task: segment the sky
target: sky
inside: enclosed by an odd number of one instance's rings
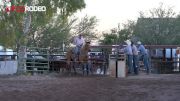
[[[127,20],[134,20],[136,21],[139,15],[140,10],[141,11],[146,12],[151,9],[153,8],[157,8],[160,4],[160,2],[169,7],[173,7],[174,11],[178,13],[180,12],[180,0],[85,0],[86,4],[86,8],[76,13],[80,17],[86,16],[84,15],[92,16],[96,16],[99,21],[97,27],[98,31],[104,31],[109,30],[113,28],[117,28],[119,23],[121,26],[122,24],[123,23],[127,22]]]

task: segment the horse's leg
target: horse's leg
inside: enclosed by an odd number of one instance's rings
[[[86,65],[87,64],[83,62],[79,64],[81,65],[79,66],[82,66],[83,75],[85,75],[85,72],[87,68]]]
[[[83,67],[85,67],[84,63],[79,64],[83,66],[82,67],[83,75],[85,75],[85,68]]]
[[[102,67],[103,65],[103,70],[102,70],[104,75],[105,75],[106,69],[105,62],[103,60]]]
[[[99,61],[100,73],[101,75],[104,69],[103,62],[101,61]]]
[[[66,71],[67,69],[68,74],[70,74],[71,70],[71,64],[72,66],[71,62],[71,60],[67,65]]]
[[[94,60],[92,63],[92,67],[91,70],[93,74],[96,70],[96,62]]]
[[[76,69],[75,65],[76,67],[76,62],[74,61],[72,66],[74,71],[74,74],[77,74]]]
[[[87,66],[89,67],[87,67],[89,71],[89,73],[90,71],[92,75],[93,73],[92,69],[92,65],[91,61],[88,61]]]
[[[75,65],[74,67],[74,61],[70,61],[70,64],[69,64],[67,69],[69,77],[70,76],[72,75],[72,68],[74,71],[76,75]]]
[[[86,69],[87,75],[89,75],[90,67],[89,66],[89,62],[86,62]]]
[[[85,64],[87,75],[89,75],[89,66],[87,61]]]
[[[89,62],[86,62],[82,64],[83,66],[82,65],[83,69],[83,75],[85,75],[85,71],[88,76],[90,71],[90,66]]]
[[[102,62],[101,67],[101,75],[103,73],[104,75],[104,64]]]

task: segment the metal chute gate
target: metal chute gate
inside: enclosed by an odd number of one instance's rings
[[[48,48],[39,48],[33,47],[27,48],[24,46],[25,47],[21,47],[19,51],[18,58],[18,64],[19,62],[18,70],[21,74],[23,72],[36,73],[44,73],[49,71],[49,53]]]

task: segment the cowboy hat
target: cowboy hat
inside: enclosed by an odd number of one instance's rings
[[[131,42],[130,40],[126,40],[125,42],[128,46],[129,44],[130,46]]]
[[[138,40],[137,44],[141,44],[140,40],[139,42]]]
[[[90,43],[91,41],[88,39],[85,40],[86,43]]]

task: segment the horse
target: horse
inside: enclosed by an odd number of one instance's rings
[[[75,73],[76,73],[76,68],[75,70],[76,66],[82,66],[83,74],[84,76],[84,72],[86,68],[87,74],[89,73],[88,58],[89,58],[88,52],[90,51],[90,42],[86,42],[82,47],[80,50],[80,54],[76,54],[75,51],[75,47],[72,47],[67,51],[66,56],[67,64],[67,68],[70,72],[72,67],[73,68]]]
[[[66,64],[67,64],[66,68],[70,73],[71,70],[71,68],[72,66],[76,74],[75,66],[74,68],[73,62],[75,57],[74,50],[75,47],[70,47],[67,52],[65,58],[66,56]]]
[[[88,52],[90,51],[90,42],[86,42],[86,44],[80,49],[79,60],[79,64],[82,65],[83,75],[85,74],[85,70],[86,71],[88,76],[90,69],[90,64]]]

